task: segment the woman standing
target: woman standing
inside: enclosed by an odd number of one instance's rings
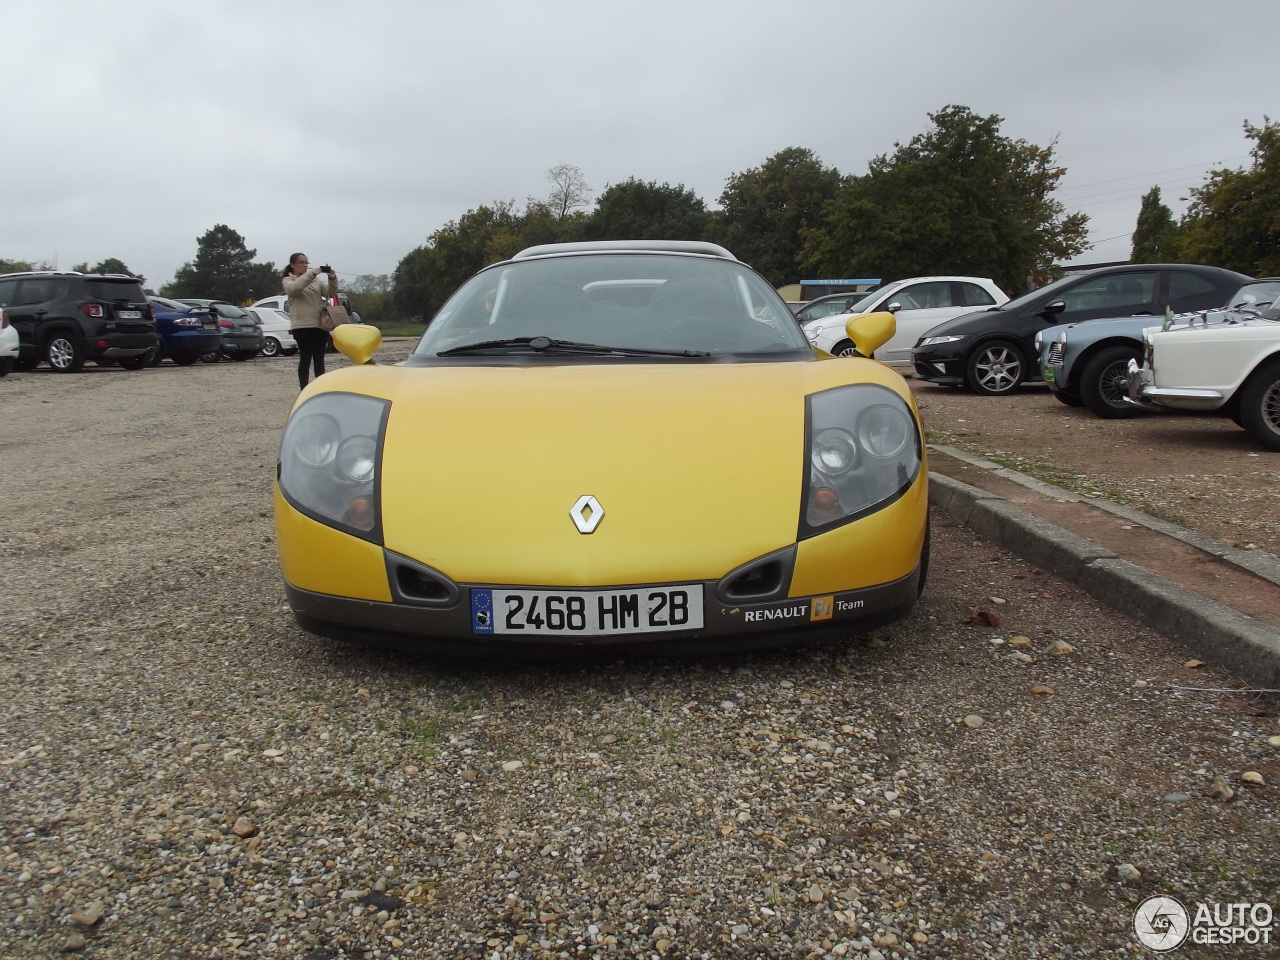
[[[289,313],[291,318],[291,332],[299,346],[299,363],[298,372],[300,388],[305,388],[308,382],[309,366],[313,366],[316,378],[324,374],[324,355],[328,340],[328,333],[320,327],[320,314],[326,303],[326,298],[337,295],[337,280],[335,271],[328,265],[310,270],[307,256],[302,253],[293,253],[283,275],[283,289],[288,298]],[[322,289],[316,278],[323,272],[327,275],[327,287]]]

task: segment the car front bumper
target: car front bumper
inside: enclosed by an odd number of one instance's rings
[[[477,631],[473,596],[491,592],[494,586],[459,584],[457,600],[448,606],[430,606],[399,602],[374,602],[311,592],[285,584],[287,598],[298,623],[309,632],[335,640],[375,646],[476,656],[533,656],[605,648],[614,651],[631,649],[665,654],[717,652],[771,646],[827,638],[847,637],[899,619],[909,612],[920,590],[921,568],[891,583],[822,596],[790,598],[762,603],[724,604],[716,597],[717,581],[702,583],[702,627],[695,630],[670,630],[652,633],[572,634],[539,634],[526,637]]]
[[[912,350],[912,362],[916,378],[944,385],[962,385],[964,381],[964,373],[962,357],[929,348]]]
[[[1221,391],[1205,388],[1172,388],[1155,386],[1152,369],[1138,365],[1137,360],[1130,360],[1127,367],[1127,400],[1131,403],[1149,409],[1168,408],[1193,411],[1212,411],[1220,409],[1227,399]]]

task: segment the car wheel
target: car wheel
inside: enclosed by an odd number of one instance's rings
[[[1085,403],[1078,393],[1059,390],[1050,391],[1058,401],[1066,405],[1073,407],[1081,407]]]
[[[278,340],[272,337],[266,337],[261,352],[264,357],[274,357],[281,353],[281,346]]]
[[[1280,363],[1274,361],[1255,373],[1241,393],[1239,412],[1244,427],[1264,446],[1271,450],[1280,451]]]
[[[62,373],[69,373],[78,372],[84,365],[86,359],[75,340],[68,335],[59,333],[54,335],[46,345],[46,360],[55,371]]]
[[[1129,347],[1115,346],[1101,350],[1087,362],[1080,375],[1080,394],[1086,406],[1097,416],[1108,419],[1132,418],[1140,414],[1142,409],[1126,401],[1128,395],[1127,368],[1129,361],[1139,359],[1139,350]]]
[[[161,349],[157,348],[147,354],[147,364],[152,367],[158,367],[163,359],[163,353]]]
[[[12,357],[0,358],[0,377],[8,375],[15,367],[16,358]]]
[[[970,357],[966,365],[966,384],[975,392],[986,395],[1005,395],[1017,389],[1024,379],[1026,364],[1018,347],[1010,341],[998,340],[981,344]]]
[[[210,351],[199,355],[199,361],[206,363],[217,363],[222,357],[221,351]]]
[[[832,356],[843,357],[861,357],[863,356],[856,348],[852,341],[848,340],[843,340],[835,345],[832,352]]]
[[[231,359],[235,361],[246,361],[250,359],[255,355],[251,352],[246,350],[242,350],[230,355]]]
[[[119,365],[126,370],[135,371],[140,370],[147,365],[149,354],[143,354],[135,357],[125,358],[118,361]]]

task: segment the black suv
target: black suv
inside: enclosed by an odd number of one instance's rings
[[[90,359],[109,364],[115,360],[127,369],[136,370],[145,365],[149,352],[159,346],[153,310],[138,279],[123,275],[95,275],[72,272],[40,271],[0,275],[0,306],[5,309],[20,338],[17,370],[32,370],[43,359],[57,372],[76,372]]]

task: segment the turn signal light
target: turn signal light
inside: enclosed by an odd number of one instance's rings
[[[348,505],[345,518],[346,522],[361,530],[371,530],[375,522],[375,511],[371,498],[362,496],[354,499]]]
[[[834,516],[838,514],[840,509],[839,497],[835,490],[827,487],[816,488],[812,493],[812,503],[815,512],[822,516]]]
[[[104,312],[103,307],[99,304],[87,303],[81,305],[81,309],[87,316],[95,318],[100,318],[104,316]]]

